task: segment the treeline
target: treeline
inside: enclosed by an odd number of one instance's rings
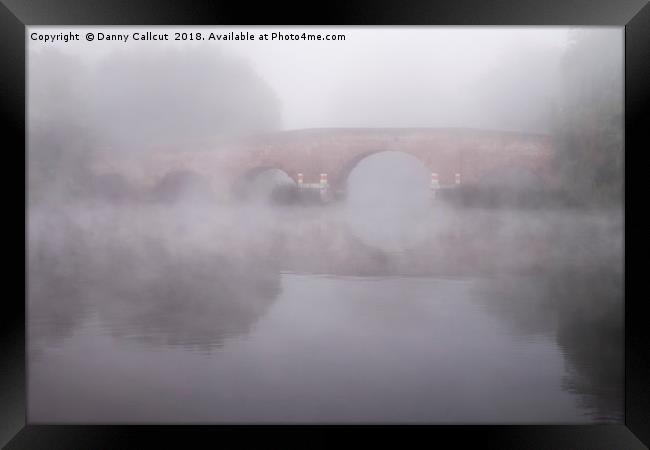
[[[46,200],[64,199],[86,192],[94,181],[88,169],[89,161],[100,153],[155,151],[158,146],[175,146],[181,148],[194,142],[208,141],[216,135],[276,130],[281,126],[280,102],[275,93],[247,61],[210,49],[160,50],[137,52],[116,51],[94,62],[79,55],[72,55],[49,49],[29,53],[28,100],[28,197],[31,204]]]
[[[554,113],[555,128],[553,134],[556,146],[554,164],[561,181],[560,189],[570,202],[584,206],[611,206],[622,205],[624,184],[623,113],[623,46],[622,33],[614,33],[610,30],[583,30],[571,31],[567,49],[561,66],[562,76]]]
[[[509,182],[506,176],[498,175],[489,177],[497,181],[489,184],[463,185],[456,189],[440,193],[440,200],[467,207],[506,207],[529,208],[555,207],[586,208],[619,207],[623,205],[624,179],[623,117],[623,48],[622,33],[616,33],[610,29],[581,29],[570,31],[566,49],[562,57],[557,76],[558,83],[551,104],[551,134],[554,141],[555,153],[552,162],[552,171],[557,177],[551,185],[530,179],[522,182]],[[517,107],[525,105],[526,99],[522,98]]]

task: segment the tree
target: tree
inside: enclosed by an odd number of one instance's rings
[[[556,167],[561,177],[564,191],[572,201],[585,205],[621,205],[623,189],[623,52],[622,33],[615,34],[610,30],[579,30],[571,33],[570,40],[561,68],[563,76],[560,96],[555,113]]]
[[[277,129],[280,125],[280,104],[273,91],[246,61],[229,56],[212,47],[138,52],[117,52],[104,59],[89,75],[92,116],[102,131],[103,138],[107,141],[120,146],[168,144],[207,140],[221,134],[256,132]]]
[[[147,151],[163,144],[168,148],[191,149],[194,142],[204,142],[223,134],[272,130],[280,127],[280,105],[273,91],[247,62],[227,55],[212,47],[173,50],[162,47],[147,47],[146,51],[119,49],[97,61],[51,49],[33,50],[29,54],[28,76],[28,188],[30,203],[47,197],[82,193],[91,179],[89,164],[96,155],[121,149],[130,152]]]

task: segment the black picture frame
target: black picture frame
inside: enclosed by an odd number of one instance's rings
[[[234,439],[238,447],[247,445],[253,437],[285,447],[292,442],[302,446],[315,444],[340,445],[353,436],[404,445],[406,438],[424,438],[423,443],[433,445],[449,440],[455,447],[470,443],[484,448],[565,449],[626,449],[647,448],[650,444],[650,344],[644,295],[634,293],[638,281],[631,274],[642,233],[631,233],[633,183],[644,181],[632,174],[644,169],[638,158],[649,148],[650,47],[650,7],[645,0],[565,0],[551,3],[531,0],[459,0],[435,3],[426,1],[396,2],[353,1],[339,4],[313,2],[290,6],[271,2],[255,5],[243,1],[236,4],[218,1],[84,0],[0,0],[0,105],[5,167],[1,178],[4,190],[5,260],[5,281],[18,289],[5,292],[0,322],[0,444],[9,449],[28,448],[139,448],[150,445],[187,446],[187,440],[198,438],[212,446]],[[409,426],[378,427],[300,426],[283,427],[261,426],[35,426],[26,423],[25,299],[27,276],[25,261],[26,233],[26,196],[21,198],[16,185],[26,187],[25,116],[25,26],[37,25],[255,25],[268,23],[314,25],[586,25],[625,27],[625,347],[625,423],[620,425],[557,426]],[[640,194],[634,197],[634,211],[643,211]],[[16,244],[9,252],[6,243]]]

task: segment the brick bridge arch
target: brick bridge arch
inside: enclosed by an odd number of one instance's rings
[[[484,176],[500,168],[521,168],[534,173],[547,185],[556,182],[550,167],[554,150],[550,137],[546,135],[469,129],[395,128],[375,128],[369,129],[345,128],[341,129],[310,129],[269,133],[242,137],[222,138],[200,148],[170,149],[128,158],[109,157],[95,166],[97,172],[121,174],[140,184],[153,184],[169,172],[179,170],[193,171],[205,177],[217,191],[228,192],[235,182],[253,171],[269,168],[283,170],[297,183],[298,173],[303,173],[304,183],[319,183],[320,173],[327,173],[330,186],[335,189],[344,189],[347,178],[353,167],[364,158],[383,151],[403,152],[415,157],[433,172],[438,173],[441,184],[452,184],[456,173],[461,173],[462,184],[480,184]]]
[[[330,178],[332,184],[335,188],[342,189],[346,189],[349,177],[353,170],[363,161],[367,158],[383,153],[399,153],[413,157],[417,161],[432,173],[438,173],[441,168],[434,165],[430,165],[429,161],[416,152],[410,151],[405,151],[398,148],[387,148],[383,149],[378,149],[360,153],[349,158],[343,162],[341,166],[336,169]]]

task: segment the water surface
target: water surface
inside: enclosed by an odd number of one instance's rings
[[[30,215],[28,327],[29,331],[28,416],[33,423],[222,423],[226,422],[439,423],[576,423],[622,421],[622,230],[620,216],[614,212],[444,210],[436,207],[428,211],[416,245],[382,248],[349,217],[349,211],[342,207],[278,208],[261,213],[259,208],[187,209],[173,213],[155,205],[128,210],[95,205],[69,209],[34,209]]]

